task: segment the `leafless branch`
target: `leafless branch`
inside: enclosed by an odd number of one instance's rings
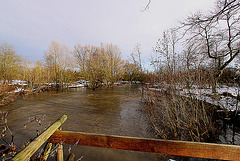
[[[145,6],[143,10],[139,10],[142,12],[146,11],[148,8],[149,10],[149,8],[151,1],[152,0],[148,0],[148,2],[146,6]]]
[[[196,49],[199,54],[206,54],[210,60],[212,59],[219,62],[215,64],[216,70],[222,70],[238,55],[239,51],[239,47],[237,45],[240,39],[239,35],[240,15],[239,17],[240,9],[240,0],[218,0],[215,10],[205,15],[199,12],[188,17],[185,21],[181,22],[181,24],[178,30],[182,30],[183,39],[185,37],[187,43],[192,43],[193,40],[199,47]]]

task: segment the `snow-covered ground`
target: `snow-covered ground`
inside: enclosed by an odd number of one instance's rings
[[[184,89],[179,93],[184,96],[188,96],[192,95],[196,98],[218,106],[223,109],[226,109],[232,111],[236,110],[236,108],[240,109],[240,103],[238,103],[237,99],[237,95],[239,95],[239,88],[237,85],[233,86],[231,86],[221,85],[216,88],[216,93],[213,93],[213,92],[212,88],[206,89],[201,89],[196,86],[195,88],[188,89]]]
[[[74,82],[69,86],[67,87],[69,88],[74,88],[85,87],[89,86],[89,82],[85,80],[82,80]]]
[[[193,97],[199,100],[205,101],[209,103],[213,104],[220,107],[220,108],[225,109],[231,111],[235,111],[237,107],[239,111],[240,107],[240,102],[238,103],[237,99],[237,95],[239,98],[239,86],[236,84],[232,86],[222,85],[218,85],[216,89],[216,93],[213,93],[213,92],[212,88],[200,88],[196,85],[191,86],[190,90],[185,87],[180,85],[176,85],[174,86],[177,90],[179,93],[179,95],[187,97]],[[149,90],[162,91],[166,91],[169,86],[170,85],[164,84],[166,85],[162,85],[161,84],[162,88],[156,88],[158,86],[153,86],[154,88],[149,88]]]
[[[14,91],[14,93],[16,93],[24,91],[24,89],[20,88],[17,87]]]
[[[14,85],[27,86],[28,85],[27,81],[19,80],[12,80],[12,82],[8,85]]]

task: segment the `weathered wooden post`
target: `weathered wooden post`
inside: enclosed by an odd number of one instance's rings
[[[57,161],[64,161],[63,152],[63,147],[62,143],[60,143],[57,150]],[[60,126],[59,131],[63,129],[61,128]]]

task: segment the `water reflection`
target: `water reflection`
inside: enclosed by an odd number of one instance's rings
[[[59,117],[64,114],[68,115],[68,120],[64,123],[63,128],[65,130],[114,135],[130,136],[145,137],[150,138],[155,137],[149,132],[149,125],[147,119],[142,110],[139,92],[139,86],[119,86],[121,87],[98,89],[93,91],[85,88],[73,89],[63,92],[49,92],[28,96],[13,103],[1,110],[9,111],[8,119],[10,128],[16,131],[20,130],[23,125],[27,122],[28,118],[37,115],[42,115],[46,114],[42,127],[35,123],[25,130],[20,132],[14,139],[16,144],[19,146],[23,143],[36,136],[36,130],[42,130]],[[128,151],[115,150],[90,147],[78,146],[76,147],[72,147],[72,153],[73,151],[78,159],[83,156],[83,160],[132,160],[130,161],[139,160],[168,160],[169,156]],[[65,158],[68,153],[69,144],[64,146]]]

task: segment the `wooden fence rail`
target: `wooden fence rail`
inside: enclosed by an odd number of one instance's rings
[[[27,146],[15,156],[12,159],[12,161],[26,161],[41,147],[43,143],[45,143],[50,136],[67,120],[67,116],[65,115],[64,115],[57,120],[47,129],[39,136],[35,139]]]
[[[143,138],[131,137],[108,135],[94,134],[78,132],[61,131],[57,131],[49,138],[48,142],[54,143],[58,143],[63,142],[63,144],[76,144],[80,145],[107,148],[138,151],[145,152],[167,154],[172,155],[194,157],[228,160],[240,161],[240,146],[219,144],[203,143],[196,142],[182,141],[165,140],[157,139],[149,139]]]
[[[219,144],[204,143],[184,141],[165,140],[157,139],[140,138],[136,137],[117,136],[111,135],[95,134],[79,132],[73,132],[57,130],[66,120],[68,116],[63,115],[46,130],[26,147],[13,158],[12,157],[12,161],[28,160],[37,150],[44,142],[48,141],[48,145],[45,151],[45,156],[46,160],[52,143],[69,144],[81,145],[115,149],[128,150],[145,152],[167,154],[172,155],[194,157],[228,160],[240,161],[240,146]],[[58,156],[62,158],[58,160],[63,160],[62,154]],[[59,150],[61,153],[61,147]]]

